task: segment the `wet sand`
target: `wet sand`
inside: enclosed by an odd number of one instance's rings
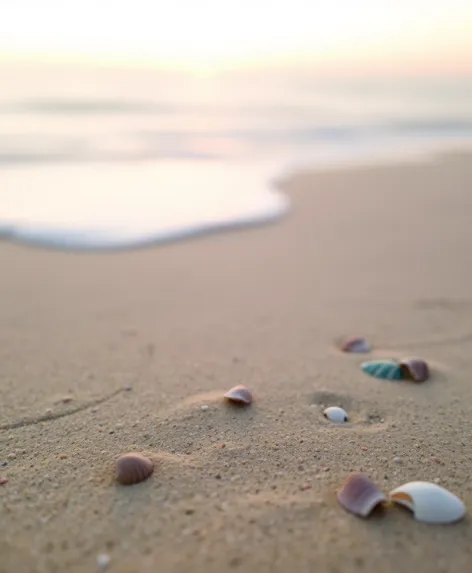
[[[282,184],[294,203],[291,215],[278,224],[159,248],[118,254],[66,254],[0,243],[0,464],[0,475],[9,479],[0,489],[0,572],[96,572],[98,554],[110,555],[109,571],[122,573],[251,571],[256,572],[468,572],[472,562],[472,381],[472,156],[456,154],[408,164],[298,174]],[[363,521],[345,512],[336,501],[336,491],[351,471],[365,471],[386,491],[411,480],[435,481],[457,494],[468,507],[469,517],[454,526],[431,526],[416,522],[408,511],[396,507]],[[366,376],[359,367],[365,356],[341,354],[332,341],[347,334],[363,334],[375,347],[372,357],[420,355],[432,363],[433,377],[423,384],[382,381]],[[146,452],[156,463],[150,480],[129,488],[113,482],[113,463],[119,454],[135,450]],[[247,409],[230,409],[221,400],[224,391],[241,382],[252,388],[256,401]],[[322,416],[322,404],[344,406],[352,420],[346,425],[334,425]]]

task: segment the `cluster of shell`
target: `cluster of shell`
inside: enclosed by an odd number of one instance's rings
[[[431,524],[449,524],[461,520],[465,515],[466,509],[462,501],[449,491],[434,483],[419,481],[410,482],[396,488],[389,493],[388,497],[364,474],[355,473],[350,475],[337,495],[338,501],[344,508],[352,513],[362,517],[368,517],[376,507],[389,501],[405,506],[412,512],[415,520]]]
[[[429,377],[429,369],[427,364],[423,359],[414,357],[407,357],[397,361],[393,360],[380,360],[364,362],[361,365],[362,370],[366,373],[377,378],[389,380],[408,380],[416,382],[425,382]]]
[[[432,524],[447,524],[457,522],[465,516],[466,509],[462,501],[449,491],[436,484],[420,481],[410,482],[391,491],[387,497],[365,474],[355,473],[350,475],[336,496],[339,502],[347,511],[362,517],[368,517],[376,507],[385,504],[389,501],[405,506],[412,512],[416,520]],[[383,360],[364,362],[360,367],[367,373],[378,378],[393,380],[409,379],[419,383],[429,378],[429,370],[425,361],[418,358],[406,358],[398,361]],[[153,473],[154,465],[150,459],[138,452],[132,452],[119,457],[116,462],[116,480],[122,485],[132,485],[145,480]],[[249,405],[253,402],[252,394],[245,385],[237,385],[224,394],[224,399],[231,404],[244,407]],[[370,345],[362,338],[350,337],[340,346],[344,352],[365,353],[370,351]],[[350,417],[343,408],[336,406],[331,406],[322,411],[325,417],[335,423],[347,423]]]
[[[361,367],[363,371],[370,375],[380,379],[393,380],[408,380],[416,382],[425,382],[429,377],[429,368],[427,364],[423,359],[415,357],[408,357],[397,360],[388,360],[388,359],[369,361],[362,363]],[[348,353],[367,353],[371,351],[371,346],[364,337],[350,336],[342,341],[339,346],[342,351]]]
[[[410,482],[391,491],[387,497],[366,475],[356,473],[351,475],[338,493],[337,497],[340,504],[347,510],[359,516],[366,517],[378,506],[390,501],[407,507],[413,514],[416,520],[427,523],[446,524],[458,521],[464,517],[466,509],[463,503],[452,493],[436,484],[422,481]],[[425,382],[430,376],[428,364],[423,359],[416,357],[408,357],[398,360],[390,359],[368,361],[361,363],[361,369],[369,375],[380,379],[397,381],[408,380],[415,382]],[[354,353],[370,353],[371,347],[363,337],[349,337],[342,342],[340,347],[343,352]],[[332,407],[324,410],[324,415],[334,422],[343,422],[349,421],[347,415],[342,408]]]
[[[143,481],[150,477],[154,470],[154,464],[149,458],[138,452],[131,452],[121,456],[116,460],[115,471],[115,478],[117,482],[123,485],[132,485]],[[247,406],[251,404],[253,399],[251,393],[248,388],[243,385],[237,385],[224,394],[224,399],[229,403],[240,406]]]

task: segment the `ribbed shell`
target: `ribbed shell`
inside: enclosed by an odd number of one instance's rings
[[[130,485],[138,483],[148,478],[153,472],[154,466],[152,461],[140,453],[134,452],[132,453],[125,454],[118,458],[116,462],[116,480],[123,485]]]
[[[375,361],[362,362],[361,367],[363,371],[372,376],[380,379],[391,380],[401,380],[405,378],[400,364],[390,360],[377,360]]]

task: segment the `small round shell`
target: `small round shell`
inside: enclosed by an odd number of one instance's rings
[[[330,420],[336,423],[342,423],[347,422],[349,418],[347,412],[343,408],[339,407],[328,407],[323,411],[323,415]]]
[[[390,498],[395,502],[406,507],[412,511],[416,520],[426,523],[435,524],[446,524],[458,521],[464,517],[466,509],[462,501],[449,491],[436,484],[427,482],[416,481],[405,484],[397,488],[390,492]]]
[[[419,358],[413,357],[409,357],[407,358],[402,358],[399,362],[404,378],[417,382],[421,382],[426,381],[429,377],[429,369],[427,363],[423,360]]]
[[[116,462],[116,480],[123,485],[130,485],[138,483],[148,478],[153,472],[154,466],[152,461],[140,453],[134,452],[132,453],[125,454],[118,458]]]
[[[357,337],[351,336],[353,337],[349,337],[342,341],[340,347],[343,352],[352,353],[366,353],[370,352],[371,348],[369,344],[364,337]]]
[[[224,398],[228,401],[236,404],[245,406],[251,404],[253,399],[251,393],[247,387],[243,385],[237,385],[224,394]]]
[[[377,360],[375,361],[369,361],[361,364],[361,368],[363,371],[371,376],[381,379],[392,380],[400,380],[404,379],[403,371],[399,364],[391,360]]]
[[[341,489],[337,494],[337,498],[339,502],[344,508],[352,513],[363,517],[367,517],[377,505],[387,501],[385,494],[364,474],[355,473],[350,475]]]

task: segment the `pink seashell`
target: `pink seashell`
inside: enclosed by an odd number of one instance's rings
[[[362,337],[348,337],[341,343],[340,347],[343,352],[354,353],[365,353],[370,352],[371,348],[367,341]]]
[[[116,480],[123,485],[130,485],[138,483],[148,478],[153,472],[154,466],[152,461],[140,453],[134,452],[132,453],[125,454],[118,458],[116,464]]]
[[[399,361],[399,364],[405,378],[412,380],[416,382],[421,382],[426,381],[429,377],[429,369],[427,363],[423,360],[419,358],[413,357],[407,357],[409,358],[404,358]]]
[[[366,517],[370,514],[377,505],[387,501],[385,494],[364,474],[354,473],[349,476],[342,488],[337,494],[337,498],[340,504],[347,510],[359,516]]]
[[[229,390],[224,396],[225,399],[231,402],[241,405],[250,405],[253,399],[251,393],[248,388],[243,385],[237,385]]]

